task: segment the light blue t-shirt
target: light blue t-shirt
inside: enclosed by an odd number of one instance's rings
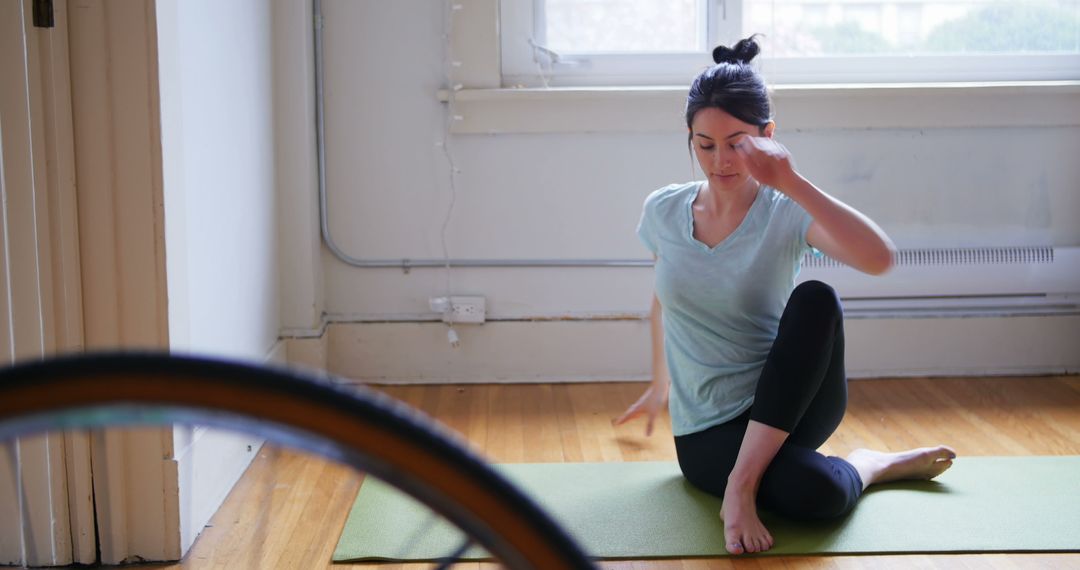
[[[642,241],[658,258],[655,270],[655,290],[662,307],[665,351],[672,382],[668,401],[674,435],[690,434],[733,419],[751,406],[758,379],[777,332],[780,318],[793,288],[803,255],[810,249],[805,237],[812,218],[799,204],[773,188],[762,186],[742,223],[713,249],[693,238],[692,205],[702,185],[701,181],[664,187],[647,196],[637,233]]]

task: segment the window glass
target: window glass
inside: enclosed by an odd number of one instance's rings
[[[1029,81],[1072,80],[1080,79],[1080,0],[500,0],[500,56],[504,85],[551,86],[680,85],[700,72],[715,44],[728,44],[757,33],[763,50],[757,61],[771,82],[778,84]]]
[[[702,50],[707,42],[706,0],[540,0],[543,4],[545,47],[559,53],[587,53],[687,52]]]
[[[1065,54],[1080,53],[1080,0],[1035,0],[1021,1],[983,0],[747,0],[743,5],[743,28],[747,33],[763,32],[764,53],[769,57],[851,56],[867,55],[916,55]]]

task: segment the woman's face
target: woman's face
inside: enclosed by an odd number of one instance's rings
[[[763,129],[738,119],[719,108],[709,107],[699,111],[694,115],[690,130],[692,145],[699,164],[707,178],[710,189],[721,190],[738,190],[753,182],[740,153],[736,151],[736,146],[745,136],[762,136],[771,137],[774,129],[774,124],[770,123]]]

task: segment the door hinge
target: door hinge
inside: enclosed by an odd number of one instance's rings
[[[33,0],[32,5],[33,23],[34,27],[45,28],[53,28],[55,25],[53,0]]]

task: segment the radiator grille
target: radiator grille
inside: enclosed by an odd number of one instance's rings
[[[898,250],[895,261],[896,266],[939,266],[962,265],[1002,265],[1044,263],[1052,263],[1054,259],[1054,247],[985,247],[983,248],[952,248],[904,249]],[[803,267],[841,267],[845,265],[825,255],[817,255],[810,253],[803,258]]]

